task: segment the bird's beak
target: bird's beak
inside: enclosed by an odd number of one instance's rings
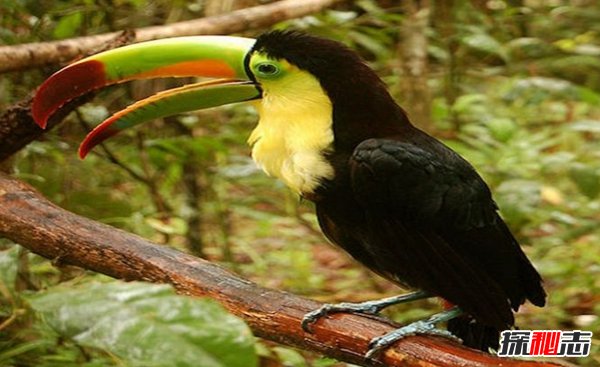
[[[165,77],[207,77],[224,78],[206,82],[202,82],[164,91],[137,102],[118,112],[97,126],[80,145],[79,153],[82,158],[96,145],[122,130],[149,120],[186,112],[232,103],[256,99],[261,97],[260,87],[252,81],[246,70],[247,59],[255,40],[247,38],[223,36],[198,36],[194,37],[182,37],[139,43],[100,53],[74,63],[56,72],[39,87],[32,106],[32,114],[38,126],[45,128],[49,118],[68,102],[91,91],[110,85],[132,80]]]

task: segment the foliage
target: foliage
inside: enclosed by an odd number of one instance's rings
[[[17,246],[0,253],[0,265],[3,276],[1,290],[8,290],[13,308],[3,315],[18,315],[20,322],[15,319],[11,322],[22,323],[26,317],[27,325],[3,324],[9,332],[14,332],[14,337],[2,342],[5,352],[0,352],[0,362],[4,365],[69,366],[97,366],[116,365],[139,366],[180,366],[249,367],[257,365],[253,338],[249,329],[242,321],[228,314],[222,307],[211,300],[193,298],[176,295],[170,286],[139,283],[125,283],[98,277],[77,278],[37,292],[19,292],[14,288],[17,275]]]
[[[428,31],[428,85],[432,97],[431,114],[435,129],[432,133],[466,157],[489,182],[501,212],[544,277],[550,300],[544,310],[524,305],[516,320],[522,329],[600,329],[600,135],[600,10],[594,1],[527,1],[454,2],[450,15],[443,13],[442,1],[433,2]],[[258,171],[248,156],[245,141],[256,120],[255,112],[244,104],[153,122],[151,128],[127,131],[84,161],[76,159],[75,149],[88,128],[115,110],[172,82],[134,82],[131,88],[111,88],[40,142],[32,143],[19,154],[15,167],[19,177],[32,183],[53,201],[70,210],[134,232],[151,239],[219,261],[259,284],[329,301],[358,301],[396,294],[399,290],[357,265],[325,243],[308,204],[301,202],[282,185]],[[0,329],[0,361],[22,366],[45,365],[128,365],[137,363],[127,353],[143,345],[166,346],[169,341],[144,337],[125,350],[112,347],[90,333],[81,333],[76,299],[102,308],[103,325],[86,313],[86,330],[113,331],[121,324],[107,316],[121,313],[108,301],[136,286],[146,297],[119,301],[127,318],[156,321],[156,327],[169,333],[178,325],[189,338],[201,337],[190,330],[203,319],[187,318],[193,306],[202,315],[213,311],[244,336],[247,330],[221,313],[213,304],[175,297],[165,288],[109,282],[102,277],[71,269],[54,269],[50,263],[7,243],[0,259],[0,320],[11,320],[9,326]],[[8,44],[73,36],[186,19],[203,13],[197,2],[83,0],[31,2],[25,0],[1,3],[0,40]],[[385,6],[390,2],[362,0],[351,6],[279,24],[279,28],[294,27],[339,40],[359,51],[387,82],[402,104],[401,72],[396,55],[402,44],[398,30],[406,19],[401,9]],[[340,363],[261,341],[255,345],[263,366],[347,366]],[[10,75],[0,81],[0,109],[28,94],[50,70]],[[422,317],[439,308],[435,302],[424,301],[391,309],[387,314],[402,322]],[[163,303],[185,305],[177,325],[153,317],[146,307],[166,307]],[[596,334],[591,358],[570,361],[582,366],[599,364],[600,343]],[[186,351],[200,357],[204,344],[197,342]],[[193,247],[193,231],[198,229],[204,247]],[[246,338],[240,346],[252,365],[253,361]],[[62,326],[58,325],[58,310],[62,310]],[[187,352],[171,353],[183,358]]]

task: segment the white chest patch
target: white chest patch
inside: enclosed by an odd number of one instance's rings
[[[313,193],[323,179],[331,179],[334,175],[334,170],[324,157],[324,153],[332,149],[332,144],[334,139],[332,127],[332,108],[330,100],[321,88],[316,79],[304,77],[301,83],[292,85],[277,85],[278,88],[265,89],[263,96],[257,107],[260,117],[258,124],[248,140],[252,148],[252,159],[269,175],[277,177],[293,190],[299,193]],[[294,91],[293,95],[289,94],[290,89]],[[280,94],[279,91],[288,91]]]

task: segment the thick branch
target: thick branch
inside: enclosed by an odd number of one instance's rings
[[[29,186],[0,173],[0,235],[20,244],[34,252],[58,263],[75,265],[121,279],[146,281],[171,284],[182,294],[213,297],[231,312],[244,319],[258,336],[289,345],[318,352],[337,359],[364,366],[449,366],[478,367],[487,366],[524,367],[559,366],[554,364],[501,359],[434,337],[413,336],[400,341],[382,356],[385,363],[363,359],[370,339],[392,330],[395,325],[383,319],[346,314],[334,315],[321,320],[314,326],[314,335],[302,331],[300,324],[303,314],[318,307],[319,303],[283,292],[262,288],[227,271],[217,265],[163,246],[153,244],[139,237],[66,211],[49,202]]]
[[[162,26],[156,26],[136,29],[137,42],[170,37],[209,34],[229,34],[268,26],[284,20],[297,18],[306,15],[317,12],[344,0],[284,0],[275,3],[239,10],[227,14],[170,24]],[[118,32],[43,43],[32,43],[13,46],[6,46],[0,47],[0,73],[19,70],[64,62],[86,53],[108,41],[118,35]]]

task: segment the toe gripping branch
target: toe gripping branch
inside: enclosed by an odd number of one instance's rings
[[[435,328],[435,324],[448,321],[461,315],[464,312],[456,306],[452,308],[433,315],[427,319],[417,321],[395,330],[389,333],[373,339],[369,345],[369,349],[366,355],[367,358],[372,359],[376,358],[382,351],[390,346],[397,341],[409,336],[420,334],[440,336],[462,343],[462,340],[448,331]]]
[[[382,351],[390,346],[397,341],[409,336],[420,334],[442,336],[456,341],[462,344],[461,340],[446,330],[436,329],[435,325],[452,319],[462,314],[462,310],[456,306],[433,315],[427,319],[414,322],[391,332],[371,340],[366,357],[372,359],[376,358]],[[433,297],[432,295],[424,291],[417,291],[407,294],[390,297],[378,300],[355,303],[326,304],[319,308],[306,314],[302,321],[302,328],[307,332],[312,332],[312,325],[321,318],[333,313],[357,313],[371,315],[377,315],[384,309],[390,306],[421,299]]]
[[[417,291],[412,293],[375,300],[357,303],[326,304],[315,310],[306,314],[303,319],[301,325],[304,331],[308,332],[312,332],[312,325],[321,318],[334,313],[358,313],[370,315],[377,315],[384,309],[390,306],[422,299],[434,297],[425,291]]]

